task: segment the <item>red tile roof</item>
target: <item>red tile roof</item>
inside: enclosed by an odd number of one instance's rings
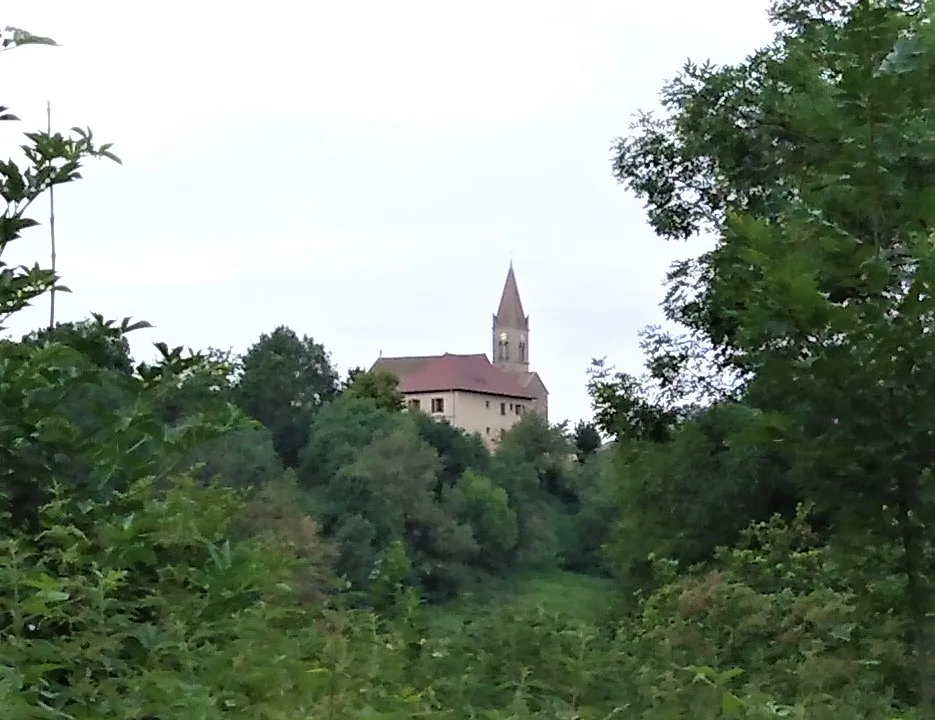
[[[399,390],[404,393],[414,393],[456,390],[525,399],[535,399],[535,395],[529,390],[521,386],[516,376],[492,365],[485,354],[464,355],[446,354],[429,359],[416,370],[400,378]]]
[[[414,372],[427,362],[438,359],[440,355],[434,355],[430,356],[411,356],[389,357],[380,357],[370,368],[370,372],[379,371],[388,372],[394,375],[399,379]]]

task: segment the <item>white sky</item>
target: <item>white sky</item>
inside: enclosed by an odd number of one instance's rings
[[[88,125],[120,155],[125,165],[93,164],[79,183],[61,189],[55,198],[60,272],[74,294],[58,297],[59,320],[81,319],[93,311],[116,318],[130,315],[157,325],[133,337],[134,355],[148,359],[152,342],[241,350],[281,323],[324,343],[341,370],[370,363],[379,355],[490,351],[490,325],[511,254],[531,326],[529,355],[549,388],[553,421],[590,416],[585,373],[591,357],[605,356],[623,370],[640,371],[637,330],[661,319],[662,279],[670,262],[701,247],[666,243],[653,235],[637,202],[611,176],[609,145],[627,131],[634,111],[654,108],[661,84],[688,59],[733,63],[769,39],[765,0],[659,0],[653,3],[618,0],[405,0],[218,2],[165,0],[152,4],[94,0],[6,0],[0,22],[56,38],[62,48],[30,47],[2,54],[3,102],[25,121],[0,125],[0,156],[12,153],[23,131],[45,126],[45,100],[52,101],[54,130]],[[15,262],[47,261],[47,230],[39,227],[3,258]],[[17,336],[45,322],[46,303],[17,316],[10,329]]]

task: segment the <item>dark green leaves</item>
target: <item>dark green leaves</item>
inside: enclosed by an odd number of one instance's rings
[[[72,137],[65,137],[59,133],[33,132],[24,134],[30,143],[21,146],[29,165],[24,169],[11,160],[0,161],[0,196],[5,202],[5,208],[0,218],[0,257],[9,244],[21,238],[23,231],[38,225],[37,221],[26,216],[27,210],[41,195],[54,186],[80,179],[80,169],[83,161],[90,157],[103,157],[120,162],[110,150],[110,144],[95,146],[91,131],[74,128]],[[67,288],[57,285],[57,278],[51,270],[42,269],[37,265],[32,268],[13,268],[0,263],[0,322],[4,321],[12,314],[28,306],[36,298],[52,290],[67,292]],[[46,39],[29,35],[16,30],[5,46],[28,44],[52,44]],[[5,119],[12,119],[11,115],[4,115]]]
[[[37,264],[30,268],[25,266],[11,267],[0,261],[0,322],[4,322],[9,316],[31,304],[33,300],[54,288],[58,291],[69,292],[68,288],[57,284],[57,278],[51,270],[41,269]]]
[[[932,655],[928,613],[935,599],[929,579],[935,571],[927,537],[935,523],[935,505],[929,491],[935,411],[929,398],[935,392],[932,288],[935,284],[932,201],[935,182],[935,42],[930,3],[901,0],[876,2],[781,0],[771,10],[779,30],[774,42],[737,65],[717,68],[690,64],[663,90],[664,117],[640,117],[633,137],[618,143],[614,172],[647,203],[649,221],[662,237],[686,237],[711,230],[716,247],[671,273],[666,304],[667,317],[683,324],[686,339],[703,342],[718,361],[711,374],[728,371],[744,380],[738,398],[749,415],[747,428],[735,428],[681,471],[666,464],[700,418],[681,424],[666,459],[641,451],[656,462],[632,465],[630,499],[649,498],[660,487],[676,488],[668,502],[692,496],[691,491],[712,486],[697,478],[707,463],[715,466],[736,453],[767,461],[761,469],[732,477],[743,465],[718,473],[732,478],[717,506],[728,507],[769,473],[778,473],[772,486],[788,510],[790,496],[814,501],[835,547],[843,549],[854,573],[868,553],[879,551],[904,560],[874,565],[873,573],[903,582],[903,597],[887,606],[913,629],[905,637],[921,658]],[[638,427],[646,395],[629,377],[593,386],[597,409],[618,419],[618,426]],[[654,376],[670,381],[689,372],[691,355],[653,352],[647,362]],[[915,689],[932,687],[932,669],[921,662]],[[705,501],[697,497],[674,516],[688,519]],[[710,509],[696,517],[700,528],[713,517]],[[923,717],[935,718],[935,701],[922,709]],[[637,534],[644,524],[634,518],[629,529]],[[862,602],[877,602],[868,588]]]
[[[243,372],[235,392],[235,401],[245,413],[267,426],[273,434],[276,449],[287,467],[296,467],[300,453],[308,442],[310,427],[319,408],[338,394],[338,375],[331,363],[330,356],[322,344],[307,336],[300,337],[290,328],[279,326],[271,334],[263,334],[255,344],[249,348],[243,360]],[[378,387],[369,388],[393,402],[395,390],[384,382]]]

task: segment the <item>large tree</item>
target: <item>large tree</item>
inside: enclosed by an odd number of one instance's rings
[[[928,86],[911,87],[933,62],[924,52],[926,30],[919,25],[923,3],[918,0],[859,2],[852,0],[776,0],[770,13],[777,30],[776,41],[735,66],[689,63],[662,91],[663,114],[641,113],[630,136],[616,141],[614,175],[645,201],[650,224],[663,239],[686,239],[709,233],[722,240],[731,214],[744,213],[775,223],[793,206],[821,213],[823,223],[861,240],[835,249],[828,266],[813,268],[815,285],[836,304],[859,299],[875,288],[861,263],[882,250],[897,251],[901,234],[928,228],[930,181],[935,165],[927,126]],[[751,370],[744,361],[737,315],[745,300],[715,295],[720,278],[740,270],[744,262],[722,241],[712,251],[676,264],[667,280],[666,314],[716,351],[723,363],[743,373]],[[858,185],[874,185],[878,196],[870,206],[849,203],[850,189]],[[669,347],[675,366],[653,367],[661,378],[686,367],[690,352]],[[906,200],[916,196],[921,205]]]
[[[903,578],[904,595],[884,600],[909,619],[909,637],[916,649],[919,694],[925,717],[935,716],[930,664],[931,554],[926,532],[933,522],[931,467],[935,465],[933,389],[935,252],[931,242],[935,215],[935,89],[935,35],[926,2],[903,0],[778,0],[770,11],[777,30],[775,41],[736,66],[689,65],[663,92],[664,117],[641,116],[631,137],[618,143],[614,172],[645,201],[651,225],[664,238],[689,238],[706,231],[716,238],[714,250],[674,267],[665,304],[670,319],[682,324],[689,348],[710,350],[710,373],[728,373],[743,380],[736,393],[755,411],[752,423],[733,441],[793,449],[796,461],[787,474],[833,518],[834,537],[857,558],[879,547],[891,548],[896,565],[865,567],[869,588],[883,588],[888,572]],[[670,382],[688,367],[688,357],[675,342],[658,344],[650,365],[660,382]]]
[[[306,336],[299,337],[294,331],[284,326],[279,326],[271,334],[263,334],[244,356],[241,377],[234,395],[237,404],[245,412],[265,425],[272,433],[275,448],[287,467],[295,467],[300,453],[307,443],[312,422],[321,405],[335,397],[338,390],[338,376],[323,345]]]

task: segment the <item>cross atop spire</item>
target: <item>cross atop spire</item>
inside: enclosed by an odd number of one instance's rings
[[[505,328],[528,330],[528,318],[525,314],[520,296],[512,262],[511,260],[495,319],[495,324],[500,327]]]

